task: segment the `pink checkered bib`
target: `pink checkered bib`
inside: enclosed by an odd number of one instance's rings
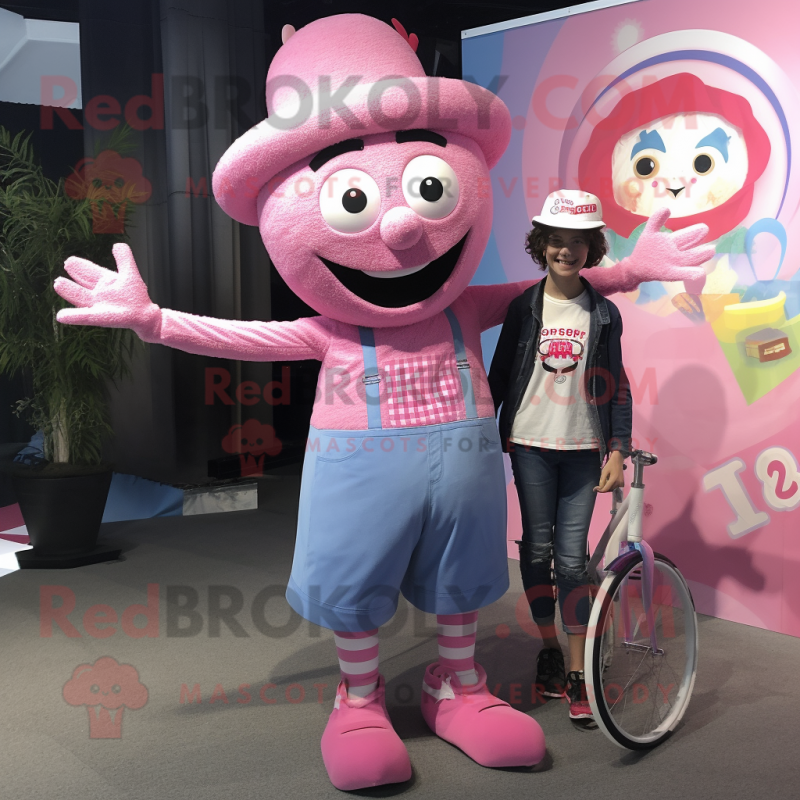
[[[378,369],[373,330],[359,327],[364,363],[364,377],[369,429],[423,426],[457,421],[462,414],[470,420],[477,417],[473,386],[460,325],[451,308],[444,311],[451,328],[455,355],[442,353],[412,355],[387,361]]]
[[[456,363],[452,357],[433,355],[411,357],[390,362],[383,367],[385,415],[382,422],[388,427],[402,427],[435,424],[458,420],[461,403],[461,386]]]

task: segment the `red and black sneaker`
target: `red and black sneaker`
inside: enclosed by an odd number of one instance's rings
[[[537,657],[536,680],[536,687],[538,692],[546,697],[557,698],[565,697],[566,691],[566,678],[564,660],[562,651],[551,648],[543,648]]]
[[[587,696],[585,680],[583,671],[572,671],[567,674],[569,684],[567,690],[567,695],[569,699],[569,715],[572,720],[589,720],[593,719],[592,711]]]

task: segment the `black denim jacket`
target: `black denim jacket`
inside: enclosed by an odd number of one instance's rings
[[[619,311],[613,303],[600,295],[585,279],[580,277],[590,296],[590,331],[587,349],[588,359],[584,375],[585,392],[580,393],[587,403],[593,428],[600,444],[601,463],[610,450],[630,451],[632,420],[632,402],[628,381],[622,361],[621,343],[622,321]],[[502,405],[499,427],[503,450],[507,453],[513,423],[532,375],[535,364],[542,321],[545,279],[530,287],[510,304],[495,351],[488,378],[496,412]]]

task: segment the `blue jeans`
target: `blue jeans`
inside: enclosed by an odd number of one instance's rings
[[[514,443],[510,455],[522,516],[523,538],[520,547],[520,564],[523,583],[534,621],[540,626],[553,626],[555,614],[555,600],[550,560],[555,563],[555,578],[563,628],[569,634],[585,634],[590,612],[587,565],[587,538],[596,497],[593,488],[598,485],[601,469],[597,450],[558,450],[525,446]]]

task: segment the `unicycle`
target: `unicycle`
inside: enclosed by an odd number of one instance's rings
[[[697,618],[691,593],[678,568],[666,557],[653,551],[642,539],[642,516],[644,508],[643,468],[656,463],[656,455],[635,449],[630,455],[634,468],[634,479],[623,501],[622,489],[615,490],[612,503],[612,518],[589,563],[589,570],[600,587],[593,603],[587,633],[585,657],[585,674],[588,697],[597,726],[616,744],[627,749],[638,750],[655,747],[669,737],[684,715],[691,697],[696,676],[698,645]],[[599,567],[602,558],[607,566]]]

